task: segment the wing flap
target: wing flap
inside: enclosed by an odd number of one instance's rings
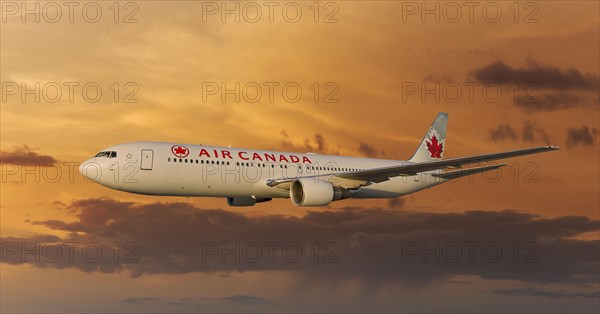
[[[469,168],[452,171],[447,172],[438,174],[433,174],[433,176],[440,178],[447,179],[449,180],[459,178],[465,176],[473,175],[479,173],[497,169],[507,165],[505,164],[500,164],[498,165],[494,165],[479,167]]]

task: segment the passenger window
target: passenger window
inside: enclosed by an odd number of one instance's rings
[[[168,162],[171,162],[171,158],[168,158]]]

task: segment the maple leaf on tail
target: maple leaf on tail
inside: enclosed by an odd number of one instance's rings
[[[437,158],[442,158],[441,154],[443,153],[443,143],[439,143],[435,135],[431,137],[431,142],[427,141],[426,142],[428,149],[430,153],[430,157]]]

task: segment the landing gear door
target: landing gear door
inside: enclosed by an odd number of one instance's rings
[[[143,149],[142,152],[140,169],[143,170],[152,170],[153,164],[153,151],[148,149]]]

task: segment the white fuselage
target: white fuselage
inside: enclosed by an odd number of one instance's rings
[[[105,156],[94,157],[82,163],[80,170],[84,177],[113,189],[147,195],[272,198],[289,198],[289,190],[267,186],[267,180],[274,179],[319,176],[325,178],[330,174],[401,165],[411,163],[406,161],[324,155],[308,153],[295,153],[183,144],[155,142],[135,142],[110,147],[102,151]],[[447,181],[430,175],[435,172],[424,172],[413,176],[399,176],[383,182],[360,187],[352,191],[352,198],[388,198],[409,194]]]

